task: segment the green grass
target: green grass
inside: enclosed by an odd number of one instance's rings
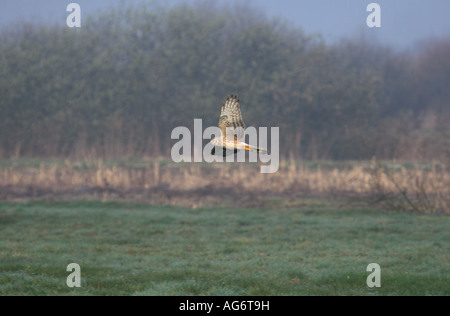
[[[155,206],[128,203],[74,202],[48,202],[14,203],[0,202],[0,295],[450,295],[450,224],[448,216],[382,212],[368,209],[338,209],[324,203],[305,206],[298,210],[252,209],[193,209],[171,206]],[[381,266],[381,288],[368,288],[366,266],[373,261]],[[67,265],[74,262],[81,266],[81,288],[66,287]]]

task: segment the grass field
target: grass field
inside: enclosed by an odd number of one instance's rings
[[[0,295],[450,295],[450,223],[448,215],[428,214],[394,213],[361,208],[342,209],[325,202],[309,200],[299,209],[188,208],[172,206],[155,206],[122,202],[0,202]],[[373,261],[381,266],[381,288],[368,288],[366,266]],[[81,288],[66,287],[67,265],[74,262],[81,266]]]

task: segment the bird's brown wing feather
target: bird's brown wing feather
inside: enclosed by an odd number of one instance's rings
[[[239,103],[240,101],[236,96],[232,95],[229,97],[227,97],[226,102],[222,104],[220,117],[219,122],[219,127],[221,130],[223,137],[226,137],[226,128],[230,127],[235,129],[236,133],[233,138],[242,139],[244,135],[243,134],[244,129],[245,131],[245,126],[240,109]]]

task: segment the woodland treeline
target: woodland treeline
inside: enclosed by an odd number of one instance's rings
[[[121,7],[84,19],[81,28],[51,25],[40,22],[11,25],[0,32],[0,157],[98,157],[167,156],[175,141],[170,139],[172,129],[177,126],[192,127],[194,118],[202,118],[204,127],[217,124],[221,104],[226,96],[233,93],[240,97],[243,116],[247,126],[279,126],[281,156],[312,159],[390,159],[450,161],[450,38],[426,42],[417,52],[398,52],[363,38],[347,39],[334,44],[325,43],[319,35],[310,35],[280,19],[269,18],[255,8],[244,6],[221,7],[213,5],[176,6],[171,8],[153,5],[148,6]]]

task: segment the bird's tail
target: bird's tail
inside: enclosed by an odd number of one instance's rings
[[[258,152],[263,153],[267,153],[267,149],[253,146],[246,144],[245,145],[245,150],[248,151]]]

